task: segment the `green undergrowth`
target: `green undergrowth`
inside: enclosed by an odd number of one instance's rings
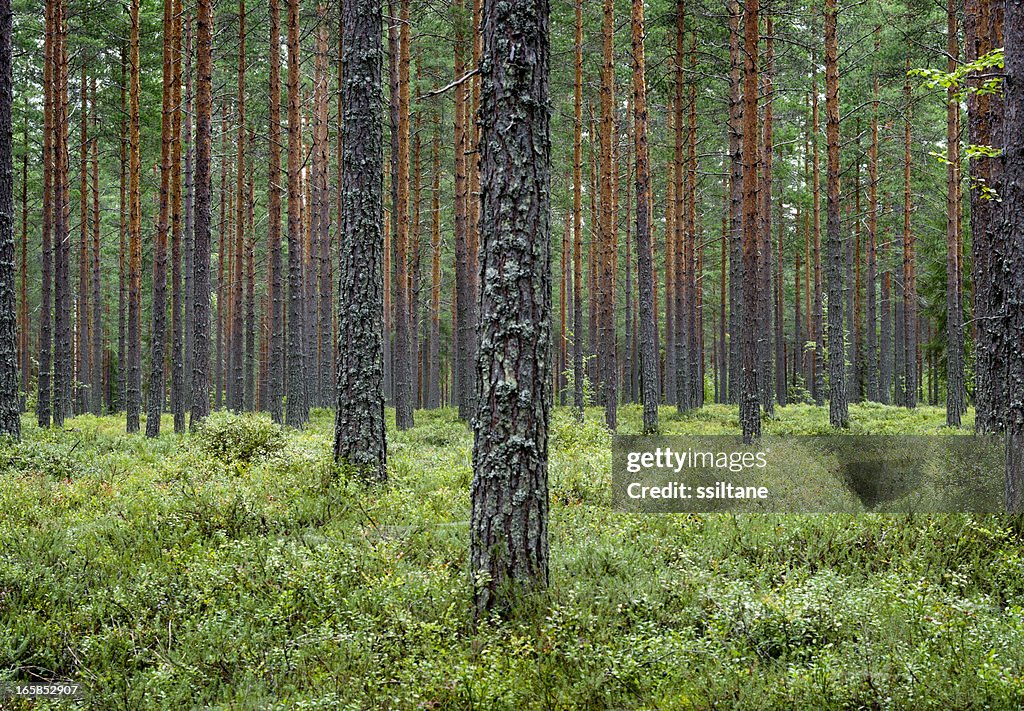
[[[218,416],[196,435],[173,435],[168,417],[158,440],[124,434],[122,417],[76,417],[61,431],[41,431],[26,416],[24,444],[0,446],[0,681],[62,678],[82,682],[88,708],[361,709],[434,709],[1019,708],[1024,702],[1024,530],[1018,520],[996,516],[772,515],[625,515],[609,510],[610,441],[600,409],[589,410],[582,425],[560,407],[551,423],[551,589],[522,600],[512,618],[471,625],[467,553],[472,436],[451,410],[417,412],[414,430],[395,433],[389,410],[389,486],[369,489],[340,477],[331,462],[332,413],[317,410],[305,431],[280,430],[263,418]],[[942,409],[852,405],[852,432],[946,434]],[[685,416],[662,408],[663,434],[736,434],[735,408],[710,406]],[[764,425],[769,434],[829,433],[826,408],[798,405],[780,409]],[[640,432],[640,409],[621,408],[620,433]],[[57,702],[0,701],[0,708],[59,708]]]

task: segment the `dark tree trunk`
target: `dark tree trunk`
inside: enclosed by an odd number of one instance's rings
[[[912,197],[911,190],[911,127],[912,91],[909,77],[910,57],[906,58],[907,77],[904,84],[905,107],[903,180],[904,184],[903,219],[903,297],[904,337],[904,405],[909,408],[915,408],[918,388],[917,367],[918,344],[917,339],[918,323],[917,312],[916,279],[914,235],[911,228]]]
[[[601,102],[600,201],[599,274],[600,290],[598,343],[606,426],[613,432],[617,426],[618,382],[617,373],[615,315],[615,280],[614,259],[617,237],[615,233],[616,196],[613,183],[614,175],[613,143],[615,134],[613,37],[614,33],[614,0],[604,0],[603,11],[603,65],[600,97]]]
[[[758,270],[759,293],[758,304],[758,321],[762,328],[758,336],[759,366],[759,386],[762,408],[767,416],[773,416],[775,392],[773,365],[773,314],[771,296],[774,292],[772,277],[772,215],[773,165],[774,25],[770,15],[766,18],[765,57],[765,68],[763,76],[764,109],[763,114],[763,144],[761,148],[762,163],[761,168],[762,182],[760,188],[759,250],[760,256]]]
[[[743,370],[741,361],[742,319],[745,303],[745,290],[743,286],[742,246],[742,203],[744,194],[741,134],[742,130],[741,69],[743,61],[740,44],[741,7],[738,0],[729,0],[727,7],[729,15],[730,41],[730,70],[729,119],[728,123],[730,164],[730,211],[729,327],[728,402],[739,403],[743,389]]]
[[[91,100],[91,116],[93,137],[91,141],[92,195],[92,209],[93,213],[92,230],[91,268],[92,272],[92,330],[93,336],[90,344],[91,350],[91,413],[99,417],[102,413],[103,401],[103,311],[101,265],[101,234],[99,188],[98,131],[96,79],[93,75],[90,88]]]
[[[182,276],[182,187],[181,183],[182,123],[181,92],[181,55],[182,51],[181,30],[183,8],[179,5],[173,19],[172,92],[171,161],[171,262],[172,266],[171,343],[171,407],[175,433],[183,433],[186,427],[185,414],[185,377],[183,355],[184,346]]]
[[[743,293],[741,338],[742,344],[742,383],[739,417],[745,444],[761,437],[759,377],[760,362],[757,345],[757,332],[767,326],[758,322],[757,300],[761,298],[757,275],[760,261],[758,227],[758,140],[757,129],[759,13],[759,0],[745,0],[744,23],[744,49],[743,122],[742,143],[743,177],[742,287]]]
[[[10,0],[0,0],[0,435],[20,440],[19,372],[17,354],[17,314],[16,295],[13,183],[12,122],[13,81],[12,73],[13,59],[12,33],[13,19]]]
[[[582,0],[575,0],[575,47],[574,114],[573,202],[573,353],[574,409],[577,418],[580,422],[584,419],[585,393],[583,306],[582,297],[583,285],[582,232],[582,81],[583,50]]]
[[[196,144],[194,226],[194,266],[193,287],[194,291],[192,396],[190,425],[193,429],[209,414],[210,306],[211,178],[212,120],[212,37],[213,23],[212,0],[198,0],[196,103]]]
[[[871,129],[871,143],[869,151],[868,224],[868,240],[866,254],[866,351],[867,397],[869,401],[883,402],[880,395],[880,365],[878,356],[877,329],[878,323],[876,298],[877,288],[877,265],[878,169],[878,130],[879,98],[879,84],[877,74],[873,79]],[[880,27],[876,27],[874,45],[876,53],[880,45]]]
[[[381,6],[378,0],[344,0],[343,9],[343,165],[339,295],[348,295],[339,302],[339,323],[337,389],[338,398],[334,448],[335,461],[353,467],[357,474],[371,481],[386,481],[383,385],[383,344],[381,321],[383,306],[382,242],[383,202],[383,140],[379,96],[382,68]]]
[[[315,97],[316,118],[314,132],[314,155],[319,165],[313,188],[320,197],[314,198],[316,240],[319,250],[313,257],[318,264],[319,280],[317,313],[319,322],[311,324],[310,337],[315,338],[318,345],[316,403],[322,407],[330,407],[335,402],[334,391],[335,361],[331,245],[329,165],[329,151],[328,26],[327,5],[322,3],[317,5],[317,15],[320,26],[317,37],[317,60],[321,68],[317,73],[318,77],[319,96]]]
[[[481,120],[481,199],[482,268],[478,408],[474,431],[471,537],[471,565],[476,616],[480,620],[489,610],[507,611],[520,592],[548,585],[547,482],[549,396],[551,291],[549,225],[550,148],[548,90],[548,3],[544,0],[486,1],[484,5]]]
[[[643,407],[643,433],[654,433],[658,431],[658,407],[660,400],[658,370],[656,313],[654,303],[654,281],[652,260],[650,175],[648,137],[648,119],[645,74],[645,28],[643,0],[632,0],[632,13],[633,101],[636,174],[636,221],[639,334],[640,381]]]
[[[191,409],[194,358],[195,307],[194,288],[195,266],[194,231],[195,227],[194,160],[194,144],[192,138],[192,126],[194,106],[192,84],[192,15],[186,12],[184,16],[184,76],[183,123],[181,140],[184,157],[184,219],[182,239],[184,256],[183,261],[183,402],[182,425],[184,429],[184,411]]]
[[[844,315],[845,298],[844,277],[844,248],[840,220],[840,155],[839,148],[840,134],[837,17],[836,0],[825,0],[824,17],[827,162],[827,255],[829,272],[828,285],[828,322],[828,351],[830,422],[833,427],[846,428],[849,423]]]
[[[268,141],[269,160],[268,177],[268,243],[270,306],[270,333],[268,379],[268,400],[271,416],[275,422],[283,423],[282,400],[284,389],[284,365],[285,359],[283,269],[281,254],[281,236],[280,165],[281,161],[280,138],[280,25],[279,0],[269,0],[270,24],[269,118]]]
[[[246,148],[245,107],[245,70],[246,66],[245,45],[245,1],[240,0],[238,7],[238,39],[237,114],[236,155],[235,216],[234,233],[230,248],[233,253],[233,267],[230,282],[231,323],[229,333],[230,368],[229,375],[230,381],[228,407],[236,412],[242,411],[244,401],[244,381],[243,286],[246,200],[245,195],[245,152]]]
[[[89,147],[88,130],[89,117],[88,104],[88,81],[85,62],[82,62],[80,81],[79,123],[80,127],[79,159],[79,231],[78,282],[76,301],[74,408],[75,414],[81,414],[89,411],[89,385],[90,375],[89,360],[90,352],[89,303],[89,262],[90,224],[88,184],[88,151]]]
[[[999,317],[1004,298],[1005,242],[1002,233],[1002,206],[992,195],[1002,196],[1002,159],[990,157],[975,157],[970,160],[971,179],[990,188],[994,192],[985,195],[979,188],[970,190],[972,282],[974,292],[975,356],[975,428],[978,433],[1002,432],[1005,428],[1007,400],[1006,362],[1008,338],[1005,319]],[[1002,45],[1002,10],[1004,3],[1000,0],[967,0],[965,12],[966,61],[973,61]],[[969,144],[1001,147],[1003,138],[1002,121],[1003,96],[970,92],[967,97]],[[981,80],[971,75],[969,85],[976,89]]]
[[[146,437],[159,436],[164,397],[166,310],[167,253],[171,195],[171,150],[173,114],[174,110],[172,93],[173,75],[173,26],[175,11],[173,0],[164,0],[163,19],[163,64],[159,214],[153,252],[152,311],[152,327],[150,345],[149,395],[147,405]]]
[[[300,174],[302,167],[301,123],[300,50],[299,34],[300,6],[299,0],[288,0],[288,30],[287,35],[288,57],[288,275],[287,354],[288,388],[286,421],[290,426],[301,427],[307,422],[309,410],[308,395],[305,388],[308,363],[304,334],[303,241]]]
[[[126,395],[127,399],[126,428],[130,434],[139,430],[142,400],[141,343],[141,275],[142,247],[141,243],[140,146],[140,79],[141,75],[140,54],[139,0],[132,0],[131,7],[129,110],[129,183],[128,190],[129,212],[129,256]]]
[[[68,166],[68,62],[65,43],[67,32],[64,2],[57,1],[54,12],[56,36],[53,74],[55,83],[54,124],[54,289],[55,295],[54,340],[53,411],[54,424],[60,428],[72,411],[73,377],[73,357],[70,270],[70,214]]]
[[[435,118],[432,146],[433,174],[431,213],[431,293],[430,326],[427,351],[428,355],[428,381],[426,407],[431,409],[441,407],[440,332],[441,308],[441,136],[439,118]]]
[[[397,124],[392,127],[396,134],[397,153],[393,161],[393,218],[395,246],[395,279],[396,283],[394,384],[397,430],[411,429],[414,423],[414,379],[412,345],[411,298],[409,283],[410,234],[409,223],[409,65],[410,59],[409,0],[401,0],[400,17],[395,18],[398,27],[397,57],[392,64],[397,70]]]
[[[814,346],[813,359],[813,386],[812,390],[815,404],[821,407],[824,403],[825,392],[824,375],[824,308],[820,229],[820,178],[818,140],[819,126],[819,103],[817,79],[817,62],[812,52],[812,62],[814,66],[812,73],[812,96],[811,151],[813,208],[812,217],[813,252],[813,294],[814,302],[812,319],[814,324],[813,331]],[[841,296],[838,305],[842,309]]]
[[[1003,136],[1003,213],[1002,234],[1006,236],[1006,271],[999,277],[1005,279],[1005,311],[1008,335],[1019,345],[1024,329],[1024,223],[1024,1],[1008,0],[1005,4],[1005,62]],[[1012,513],[1024,511],[1024,350],[1017,346],[1007,352],[1008,365],[1007,448],[1005,491],[1007,509]]]
[[[459,417],[467,421],[474,411],[473,399],[476,388],[474,381],[476,371],[472,363],[475,350],[476,300],[474,272],[477,266],[471,259],[471,248],[469,230],[469,217],[470,201],[467,151],[469,146],[469,99],[465,80],[455,87],[455,164],[454,173],[455,201],[454,209],[456,330],[454,334],[455,346]],[[455,41],[455,78],[460,80],[466,71],[467,31],[464,18],[457,18]]]
[[[45,4],[44,80],[43,155],[43,198],[40,305],[38,392],[36,410],[37,422],[41,428],[48,428],[51,422],[52,410],[51,374],[52,368],[52,312],[51,295],[53,255],[52,234],[54,212],[53,189],[54,180],[53,171],[53,105],[55,25],[54,8],[50,2]]]

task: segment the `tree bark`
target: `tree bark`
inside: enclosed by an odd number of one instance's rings
[[[640,380],[643,408],[643,433],[655,434],[659,429],[658,407],[660,400],[659,386],[656,313],[654,303],[654,284],[652,260],[650,174],[648,138],[648,118],[645,73],[645,25],[643,0],[632,0],[633,103],[635,156],[637,265],[640,361]]]
[[[582,295],[583,290],[582,227],[582,101],[583,31],[582,12],[583,0],[575,0],[575,20],[574,65],[575,69],[574,88],[573,187],[573,356],[574,410],[577,420],[582,422],[584,418],[585,390],[583,309]]]
[[[0,436],[20,440],[19,369],[17,355],[17,313],[16,298],[13,184],[12,119],[13,85],[12,69],[13,65],[13,17],[10,0],[0,0]]]
[[[393,176],[396,200],[394,205],[396,281],[395,322],[395,356],[394,379],[397,430],[412,429],[414,422],[414,387],[411,315],[411,296],[409,286],[410,236],[409,213],[409,184],[410,178],[409,131],[409,75],[410,53],[409,0],[401,0],[397,65],[398,75],[398,110],[396,171]]]
[[[141,271],[142,249],[141,241],[140,148],[140,53],[139,0],[131,0],[131,19],[129,65],[130,69],[129,98],[129,172],[128,198],[129,210],[128,237],[129,253],[126,396],[127,400],[126,429],[130,434],[139,430],[142,399],[141,384]]]
[[[603,65],[600,95],[601,115],[600,182],[599,265],[599,336],[598,341],[606,424],[609,430],[615,431],[617,424],[618,389],[615,320],[615,288],[614,255],[616,242],[615,227],[616,198],[613,183],[614,160],[613,155],[613,143],[615,131],[614,83],[614,0],[604,0],[603,11]]]
[[[282,401],[284,386],[285,350],[284,317],[283,268],[281,253],[280,142],[280,21],[279,0],[269,0],[270,26],[269,112],[268,145],[269,162],[268,173],[268,242],[270,309],[270,333],[268,379],[268,404],[272,419],[279,423],[283,422]]]
[[[474,431],[471,537],[471,567],[477,620],[492,610],[507,611],[520,593],[548,585],[547,489],[550,347],[551,288],[548,212],[550,165],[548,86],[549,53],[547,1],[514,0],[503,2],[488,0],[484,3],[481,115],[481,199],[482,268],[478,408]]]
[[[960,210],[959,190],[960,170],[960,143],[959,100],[956,87],[951,86],[947,91],[947,146],[949,152],[947,170],[946,276],[947,384],[946,420],[949,427],[960,427],[962,414],[966,411],[966,398],[964,378],[964,356],[963,315],[960,295],[961,271],[959,250]],[[949,0],[947,4],[947,71],[953,73],[957,68],[959,56],[957,9],[955,0]]]
[[[339,297],[339,321],[337,391],[338,398],[334,442],[335,461],[353,468],[360,477],[379,482],[386,481],[383,385],[383,335],[381,325],[383,306],[382,242],[383,202],[383,136],[379,95],[382,70],[381,6],[378,0],[345,0],[342,7],[343,77],[343,165]]]
[[[757,305],[759,286],[756,277],[760,260],[758,228],[758,139],[757,131],[758,109],[758,82],[759,0],[745,0],[744,23],[744,59],[742,156],[743,178],[742,289],[743,293],[741,338],[742,344],[742,385],[740,403],[740,421],[744,443],[749,443],[761,436],[759,379],[758,374],[760,364],[757,345],[757,330],[765,326],[757,322],[758,314]]]
[[[183,7],[179,4],[173,18],[172,27],[172,91],[171,100],[172,112],[171,135],[171,275],[172,290],[171,302],[171,407],[175,433],[184,433],[186,425],[185,418],[185,378],[183,354],[184,340],[182,276],[182,206],[181,161],[182,146],[181,67],[182,45],[181,30]]]
[[[840,232],[840,133],[837,16],[838,12],[836,0],[825,0],[824,17],[827,167],[827,255],[829,272],[828,287],[828,340],[829,396],[830,422],[833,427],[846,428],[849,424],[844,316],[845,287],[844,282],[844,244]]]
[[[44,91],[43,132],[43,207],[42,224],[39,346],[39,366],[37,380],[37,398],[36,413],[38,425],[42,428],[50,427],[52,412],[52,327],[53,319],[51,296],[53,256],[52,236],[54,212],[54,187],[53,164],[54,133],[53,129],[54,83],[53,71],[55,42],[55,19],[54,4],[47,2],[45,6],[44,70],[43,87]]]
[[[197,0],[197,17],[196,137],[195,186],[193,251],[194,257],[193,375],[190,428],[194,429],[209,413],[210,305],[211,174],[212,131],[212,37],[213,23],[212,0]]]
[[[309,407],[306,388],[307,344],[304,336],[305,324],[304,312],[303,265],[302,193],[300,173],[302,169],[300,60],[299,26],[300,16],[300,0],[288,0],[288,24],[287,37],[288,59],[288,269],[288,323],[287,352],[288,390],[286,420],[292,427],[302,427],[308,419]]]

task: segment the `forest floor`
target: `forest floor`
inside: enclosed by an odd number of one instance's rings
[[[74,417],[63,431],[40,431],[26,415],[24,444],[0,447],[0,680],[71,679],[84,685],[88,708],[378,709],[1020,708],[1024,700],[1024,524],[1008,517],[961,515],[628,515],[610,510],[610,441],[597,408],[582,427],[559,407],[551,430],[551,589],[523,601],[512,619],[472,626],[467,565],[471,435],[451,410],[416,413],[417,427],[399,434],[389,425],[389,486],[369,490],[331,475],[332,413],[316,410],[307,430],[280,435],[268,420],[217,415],[200,435],[125,436],[123,417]],[[853,405],[854,432],[937,433],[945,420],[942,409]],[[688,417],[661,410],[667,433],[737,433],[735,409],[711,405]],[[827,409],[800,405],[779,409],[766,433],[828,433]],[[624,407],[621,433],[639,430],[639,407]],[[58,708],[57,702],[0,701],[1,708]]]

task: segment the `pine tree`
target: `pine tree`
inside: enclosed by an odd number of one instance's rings
[[[15,293],[15,251],[14,228],[12,122],[13,84],[12,74],[13,56],[12,34],[13,28],[13,17],[10,0],[0,0],[0,435],[18,440],[20,436],[20,404],[18,395],[17,316]]]

